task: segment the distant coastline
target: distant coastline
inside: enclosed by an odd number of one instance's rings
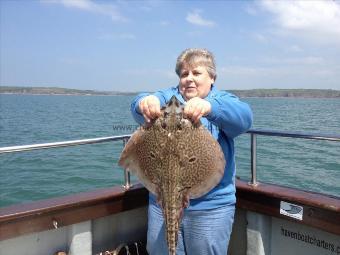
[[[340,98],[340,90],[320,89],[253,89],[249,90],[227,90],[239,97],[288,97],[315,98]],[[0,94],[16,94],[39,95],[77,95],[100,96],[125,95],[135,95],[140,92],[131,92],[109,91],[84,90],[54,87],[30,87],[0,86]]]
[[[138,93],[136,92],[129,92],[109,91],[105,91],[87,90],[73,89],[57,87],[26,87],[6,86],[1,86],[0,89],[0,94],[18,94],[39,95],[87,95],[91,96],[96,95],[134,95]]]

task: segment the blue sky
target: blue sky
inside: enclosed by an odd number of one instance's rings
[[[101,1],[79,0],[51,0],[47,1],[29,0],[0,0],[0,86],[53,86],[82,89],[129,91],[151,91],[177,85],[178,79],[174,72],[176,59],[182,50],[191,47],[199,47],[206,48],[213,52],[216,58],[218,75],[216,85],[222,89],[289,88],[301,88],[340,89],[340,1],[210,1]]]

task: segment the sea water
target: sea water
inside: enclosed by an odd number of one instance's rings
[[[64,141],[127,134],[132,133],[137,126],[130,113],[130,106],[133,96],[65,96],[43,95],[0,95],[0,147],[9,146]],[[115,142],[50,149],[0,155],[0,206],[21,203],[123,184],[123,170],[116,164],[124,144],[120,141]],[[305,190],[324,193],[340,197],[340,142],[319,141],[278,137],[257,136],[257,168],[259,181],[278,184]],[[334,134],[340,135],[340,99],[278,98],[244,98],[243,100],[249,103],[254,113],[253,129],[260,129],[280,131]],[[236,139],[236,153],[237,175],[242,179],[250,179],[250,134],[244,134]]]

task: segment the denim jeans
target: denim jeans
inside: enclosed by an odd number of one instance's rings
[[[198,211],[184,210],[184,214],[180,225],[180,229],[178,235],[178,242],[176,252],[177,255],[226,255],[227,253],[230,236],[234,219],[235,205],[229,205],[215,209]],[[148,222],[147,245],[147,250],[150,255],[168,255],[168,249],[165,234],[165,224],[160,206],[150,202],[148,212]]]

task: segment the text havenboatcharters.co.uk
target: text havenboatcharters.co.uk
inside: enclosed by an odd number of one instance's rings
[[[286,237],[300,241],[329,251],[335,254],[340,255],[340,246],[338,246],[333,243],[320,239],[313,235],[313,236],[310,235],[306,233],[302,233],[299,231],[294,231],[288,230],[284,228],[281,225],[281,235]]]

